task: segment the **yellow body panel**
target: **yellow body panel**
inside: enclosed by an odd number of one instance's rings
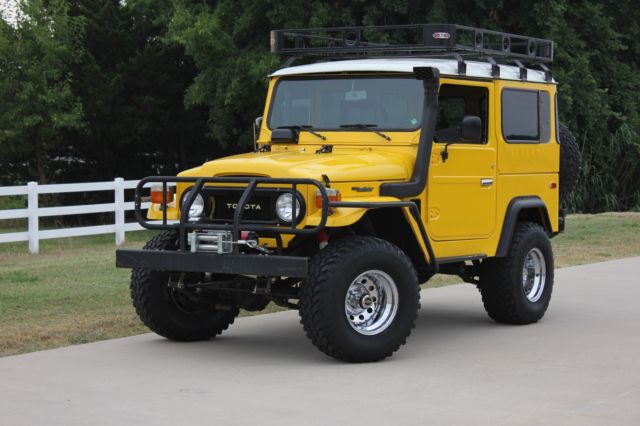
[[[496,188],[495,184],[497,143],[493,126],[488,126],[487,144],[470,144],[458,143],[447,146],[448,158],[445,162],[440,154],[445,150],[445,143],[434,143],[431,158],[428,189],[427,208],[423,213],[423,219],[427,224],[431,237],[436,241],[487,239],[494,233],[496,224]],[[490,100],[494,95],[493,82],[469,82],[464,85],[487,88]],[[494,183],[488,186],[481,186],[482,179],[491,179]],[[489,108],[489,124],[495,117],[494,108]],[[459,81],[443,79],[442,84],[459,84]]]
[[[559,147],[556,140],[555,103],[551,101],[551,139],[548,143],[510,144],[503,139],[501,117],[501,94],[504,87],[548,91],[551,100],[555,99],[556,85],[500,80],[492,81],[450,78],[441,78],[441,84],[449,84],[485,87],[489,95],[487,144],[452,144],[447,147],[449,157],[445,163],[440,156],[445,144],[434,142],[427,186],[421,195],[412,199],[419,203],[436,258],[480,255],[493,256],[496,252],[507,208],[513,198],[521,196],[537,196],[545,202],[553,231],[558,231],[558,189]],[[364,131],[322,132],[327,139],[323,141],[306,132],[301,132],[298,144],[273,144],[270,152],[248,153],[215,160],[181,173],[180,176],[261,176],[279,178],[311,178],[322,182],[322,175],[328,175],[332,187],[340,191],[344,201],[398,201],[393,198],[380,196],[380,184],[407,180],[412,175],[420,131],[384,132],[393,139],[389,142],[372,133]],[[327,227],[345,227],[357,222],[367,211],[361,208],[337,208],[328,218]],[[298,227],[318,225],[321,214],[315,206],[315,189],[299,187],[307,206],[307,216]],[[264,119],[258,139],[259,144],[269,144],[271,133]],[[428,259],[417,225],[405,208],[405,216]],[[264,116],[268,117],[270,101],[277,78],[271,78]],[[333,153],[319,154],[315,151],[325,144],[333,145]],[[149,219],[162,218],[156,205],[149,210]],[[175,207],[168,209],[169,219],[177,219],[179,210]],[[177,187],[177,201],[188,185],[180,183]],[[268,244],[273,246],[274,240],[264,239]],[[292,237],[284,238],[285,247]],[[364,193],[354,188],[367,188]]]
[[[408,178],[412,170],[416,153],[416,146],[395,147],[387,145],[378,149],[354,146],[334,146],[332,154],[316,154],[315,151],[321,147],[316,141],[315,145],[307,145],[275,146],[271,152],[239,154],[206,163],[199,167],[180,173],[180,176],[264,176],[276,178],[312,178],[320,180],[323,173],[327,174],[333,182],[384,181],[402,181]],[[367,137],[371,137],[371,132]]]
[[[526,174],[549,173],[557,173],[559,169],[559,145],[556,139],[556,125],[555,120],[551,120],[550,142],[544,143],[507,143],[502,134],[502,118],[500,113],[495,116],[495,128],[500,144],[500,148],[498,152],[498,173],[503,174]],[[549,93],[551,100],[555,99],[556,86],[551,84],[541,84],[506,81],[495,81],[496,89],[500,92],[505,88],[545,91]],[[500,96],[495,96],[493,102],[494,108],[500,108],[501,102]],[[551,117],[555,117],[555,104],[551,101]]]
[[[342,207],[333,209],[330,215],[328,216],[326,224],[329,227],[341,227],[348,226],[358,221],[366,213],[367,209],[363,208]],[[342,201],[371,202],[390,202],[399,201],[399,199],[391,197],[381,197],[352,197],[342,198]],[[320,210],[316,208],[314,212],[306,218],[306,224],[312,226],[319,225],[321,218],[321,214]]]
[[[147,213],[147,219],[154,220],[163,220],[163,214],[162,209],[160,204],[151,203],[150,207]],[[180,211],[175,201],[175,196],[174,201],[167,205],[167,220],[179,220]]]

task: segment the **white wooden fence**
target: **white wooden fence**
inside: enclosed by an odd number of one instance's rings
[[[36,255],[39,250],[39,240],[66,237],[115,233],[115,245],[121,245],[125,240],[125,232],[144,229],[136,222],[132,223],[125,223],[125,211],[134,209],[134,201],[125,202],[125,190],[135,188],[138,182],[137,180],[126,181],[122,178],[115,178],[114,181],[85,183],[39,185],[35,182],[30,182],[26,185],[20,186],[0,187],[0,196],[27,195],[27,208],[0,210],[0,220],[27,218],[28,222],[27,230],[23,232],[0,233],[0,243],[28,241],[29,252]],[[108,203],[50,207],[38,207],[38,195],[43,194],[83,192],[95,192],[98,191],[114,191],[114,203]],[[114,224],[46,230],[39,230],[39,218],[105,212],[115,212]],[[149,203],[143,203],[142,208],[148,208]]]

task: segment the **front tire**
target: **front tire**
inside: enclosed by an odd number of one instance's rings
[[[388,357],[403,345],[415,324],[419,307],[420,290],[416,272],[409,258],[396,246],[384,240],[370,237],[348,237],[331,244],[319,252],[310,262],[309,276],[300,289],[299,311],[304,329],[314,345],[327,355],[347,362],[372,362]]]
[[[139,317],[146,326],[156,333],[171,340],[180,341],[198,341],[211,339],[225,330],[232,324],[239,311],[237,307],[230,306],[228,310],[219,310],[211,300],[200,300],[196,295],[184,290],[177,290],[169,287],[171,272],[142,269],[133,269],[131,283],[131,296],[133,304]],[[177,233],[169,231],[164,231],[153,237],[144,247],[145,250],[177,250]],[[189,279],[198,279],[192,274],[186,274]]]
[[[520,222],[517,227],[513,237],[508,256],[504,258],[495,258],[484,260],[481,266],[479,287],[485,309],[489,316],[497,322],[509,324],[528,324],[536,322],[544,316],[550,302],[554,277],[554,264],[552,248],[548,237],[544,230],[539,224],[530,222]]]

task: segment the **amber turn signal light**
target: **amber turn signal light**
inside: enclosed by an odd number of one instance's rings
[[[325,188],[326,194],[327,192],[327,197],[329,202],[334,202],[341,201],[341,195],[340,191],[337,190],[332,188]],[[316,205],[318,209],[322,208],[322,196],[319,190],[317,190],[316,193]]]
[[[157,204],[163,204],[163,186],[152,186],[150,192],[150,199],[152,203]],[[173,200],[174,191],[174,187],[167,187],[166,193],[165,191],[164,194],[165,203],[167,204],[171,203]]]

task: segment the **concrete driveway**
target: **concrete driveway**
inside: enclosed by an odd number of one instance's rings
[[[295,311],[241,319],[223,336],[210,342],[187,344],[172,343],[150,334],[0,359],[0,424],[4,425],[193,424],[239,425],[370,425],[467,424],[513,425],[586,424],[640,425],[640,257],[558,270],[551,308],[539,324],[517,327],[494,324],[484,313],[477,290],[469,284],[422,291],[422,309],[417,326],[405,347],[385,362],[365,365],[352,365],[336,362],[317,351],[304,336]]]

